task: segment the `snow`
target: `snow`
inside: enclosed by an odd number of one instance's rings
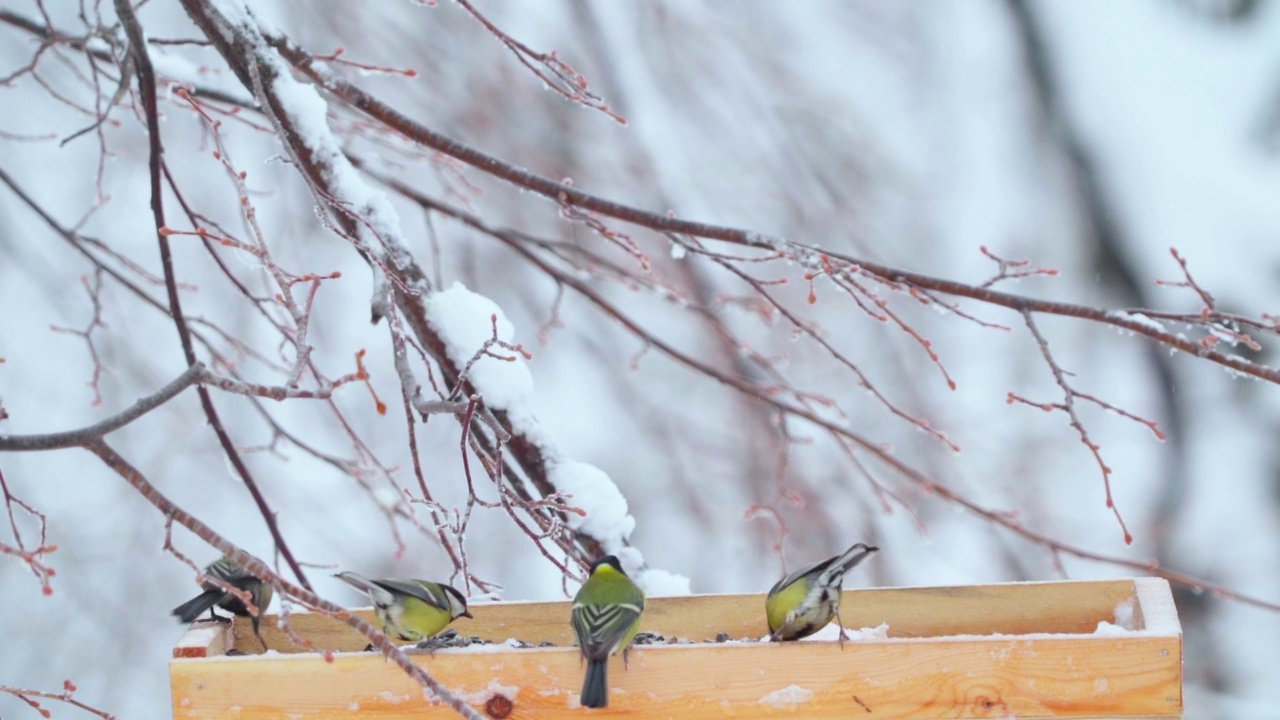
[[[1114,621],[1116,625],[1127,630],[1135,630],[1134,615],[1135,605],[1138,599],[1135,590],[1135,596],[1118,603],[1113,613]]]
[[[1135,632],[1107,621],[1100,621],[1097,625],[1097,627],[1093,634],[1100,636],[1127,636],[1131,635]]]
[[[207,648],[217,642],[220,636],[230,636],[229,626],[225,623],[198,623],[193,625],[185,632],[180,640],[176,645],[177,648]]]
[[[661,569],[647,568],[639,572],[636,581],[648,597],[671,596],[683,596],[691,594],[691,581],[687,577]]]
[[[403,244],[399,217],[384,193],[373,189],[350,163],[328,125],[328,106],[313,85],[295,80],[288,65],[278,55],[274,49],[264,47],[261,53],[274,61],[275,76],[271,85],[285,113],[293,124],[301,141],[313,154],[313,160],[321,166],[338,202],[357,214],[356,233],[366,251],[387,257],[394,267],[405,268],[412,264],[412,256]]]
[[[444,341],[449,357],[459,369],[464,368],[488,341],[495,337],[495,316],[497,340],[515,344],[515,329],[498,305],[488,298],[472,291],[456,281],[449,288],[431,295],[425,303],[427,320]],[[523,406],[533,394],[534,384],[527,363],[519,354],[493,345],[489,350],[495,357],[487,355],[480,357],[471,367],[468,378],[490,407],[496,410],[511,410]]]
[[[797,705],[809,702],[813,697],[814,691],[792,684],[786,687],[771,692],[760,698],[759,704],[769,705],[778,710],[794,709]]]
[[[845,628],[846,641],[861,641],[884,640],[889,639],[889,626],[887,622],[874,627],[855,629]],[[800,642],[815,641],[838,641],[841,627],[836,623],[832,622],[811,635],[801,639]]]
[[[513,428],[540,446],[549,480],[556,490],[567,495],[567,502],[582,511],[567,513],[568,527],[596,539],[606,552],[617,555],[626,571],[635,576],[645,592],[661,595],[687,594],[691,591],[688,579],[667,571],[646,568],[643,557],[637,549],[626,544],[636,525],[625,497],[607,473],[594,465],[566,458],[538,421],[530,406],[534,391],[532,375],[524,358],[518,353],[498,347],[491,347],[490,352],[499,357],[482,356],[472,364],[468,377],[490,407],[508,412]],[[499,341],[516,344],[515,328],[498,305],[488,298],[472,291],[456,281],[447,289],[431,295],[426,304],[428,322],[444,341],[449,357],[458,368],[465,367],[482,347],[496,336]]]
[[[585,511],[585,515],[568,513],[568,525],[575,530],[583,532],[600,541],[606,552],[617,554],[635,527],[635,520],[628,512],[627,501],[606,473],[589,464],[572,461],[553,461],[549,468],[549,478],[557,490],[571,496],[568,502]]]
[[[1107,313],[1107,317],[1117,320],[1130,322],[1158,332],[1168,332],[1162,323],[1141,313],[1133,313],[1122,311],[1113,311]]]
[[[1136,600],[1142,609],[1143,630],[1151,634],[1168,635],[1180,635],[1182,631],[1181,625],[1169,586],[1166,582],[1158,578],[1135,578]]]
[[[866,628],[850,631],[845,631],[850,640],[881,640],[888,639],[889,627],[888,623],[885,622],[873,628]]]
[[[247,29],[256,29],[256,25],[251,18],[250,12],[246,3],[241,0],[211,0],[210,5],[217,13],[224,17],[229,24],[238,28]]]

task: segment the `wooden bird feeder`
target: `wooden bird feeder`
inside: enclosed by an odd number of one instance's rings
[[[713,595],[649,599],[641,628],[681,642],[632,647],[627,670],[619,656],[610,661],[610,707],[593,711],[577,704],[583,673],[569,624],[570,602],[473,604],[474,619],[454,624],[460,634],[492,640],[494,644],[411,654],[412,659],[484,716],[495,718],[582,718],[606,715],[663,718],[922,718],[1181,717],[1182,708],[1182,638],[1168,583],[1160,578],[1122,580],[1002,584],[977,586],[851,590],[844,593],[842,615],[846,628],[889,626],[849,641],[715,642],[716,635],[757,639],[765,635],[763,595]],[[292,613],[290,623],[296,633],[336,652],[331,663],[315,652],[299,652],[268,614],[262,625],[267,654],[244,617],[228,623],[198,622],[178,642],[170,667],[174,719],[343,718],[374,717],[384,720],[457,717],[449,708],[431,701],[401,670],[378,653],[361,651],[368,641],[341,622],[320,614]],[[518,648],[505,641],[513,637],[536,647]],[[357,612],[372,622],[371,611]]]

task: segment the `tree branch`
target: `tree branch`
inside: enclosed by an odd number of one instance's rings
[[[711,378],[773,408],[782,414],[801,418],[822,428],[836,438],[850,443],[895,471],[926,493],[937,496],[1054,553],[1124,568],[1165,578],[1171,582],[1198,591],[1208,590],[1221,597],[1268,610],[1280,611],[1280,603],[1236,591],[1205,579],[1161,566],[1156,560],[1144,561],[1096,552],[1061,541],[1024,525],[1011,513],[985,507],[930,478],[901,459],[884,446],[818,413],[785,401],[755,384],[722,372],[683,352],[653,334],[613,304],[574,273],[562,271],[548,263],[529,249],[528,244],[546,244],[515,230],[495,226],[464,210],[428,197],[407,187],[407,198],[455,219],[481,233],[499,240],[558,282],[576,292],[603,313],[618,322],[632,334],[682,366]],[[1130,418],[1142,423],[1142,418]]]
[[[1206,359],[1242,373],[1280,385],[1280,370],[1253,363],[1245,359],[1205,348],[1199,344],[1099,308],[1032,298],[956,281],[937,278],[748,230],[680,219],[668,215],[650,212],[590,194],[563,183],[525,170],[422,125],[315,63],[315,58],[282,36],[266,38],[295,68],[356,109],[417,142],[517,186],[551,199],[561,205],[579,208],[664,233],[682,234],[784,253],[810,268],[817,269],[823,256],[838,259],[885,280],[960,297],[964,297],[1014,310],[1079,318],[1123,328],[1202,359]]]
[[[368,623],[344,608],[322,598],[309,589],[290,583],[257,558],[249,554],[168,499],[133,466],[102,440],[98,439],[85,444],[86,449],[98,456],[105,464],[117,473],[165,516],[182,525],[213,547],[232,558],[247,571],[267,582],[278,592],[326,613],[358,631],[426,690],[438,697],[443,703],[470,720],[484,720],[472,708],[444,687],[419,666],[413,663],[391,639]]]
[[[204,363],[197,362],[156,393],[140,399],[127,409],[99,422],[76,430],[36,435],[0,435],[0,451],[41,451],[83,446],[129,424],[173,398],[191,385],[199,383],[208,376]]]
[[[161,230],[166,227],[162,188],[162,146],[157,105],[156,78],[147,49],[144,33],[128,0],[115,0],[115,7],[129,42],[129,51],[133,56],[149,138],[149,170],[151,205],[170,308],[188,366],[198,363],[189,329],[182,311],[168,238]],[[278,526],[275,512],[270,507],[223,425],[207,390],[201,386],[198,390],[203,410],[224,452],[251,495],[271,534],[276,547],[302,585],[310,590],[310,584],[300,564],[294,557]]]

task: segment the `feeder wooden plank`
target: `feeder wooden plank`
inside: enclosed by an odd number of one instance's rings
[[[844,599],[844,625],[855,627],[889,623],[891,638],[845,642],[679,644],[634,647],[627,669],[618,657],[610,662],[611,707],[595,712],[577,706],[584,668],[574,647],[516,649],[499,645],[411,654],[430,674],[487,717],[553,719],[615,714],[659,718],[956,718],[989,717],[1050,718],[1178,718],[1182,710],[1181,633],[1167,582],[1159,579],[850,591]],[[371,714],[383,720],[456,716],[449,708],[429,703],[418,686],[378,653],[339,652],[329,664],[316,653],[173,660],[170,667],[175,719],[342,718]],[[654,598],[644,616],[647,630],[698,641],[724,631],[737,636],[763,636],[763,595]],[[508,637],[569,644],[568,602],[475,605],[476,620],[458,629],[500,642]],[[290,617],[292,628],[319,646],[358,651],[367,641],[333,618],[297,612]],[[1137,633],[1092,634],[1100,621],[1115,622],[1116,606],[1131,602]],[[262,650],[247,621],[236,625],[238,643],[248,653]],[[262,625],[269,646],[283,650],[290,646],[269,615]]]
[[[929,637],[962,634],[1091,633],[1100,621],[1113,621],[1116,606],[1134,596],[1134,580],[1002,584],[950,587],[845,590],[840,611],[845,627],[873,627],[888,622],[891,637]],[[642,630],[698,641],[711,640],[722,631],[734,638],[758,638],[767,634],[763,594],[737,594],[650,598],[642,618]],[[470,605],[474,620],[461,619],[452,626],[461,634],[499,642],[514,637],[534,645],[546,641],[562,646],[574,643],[566,602],[508,602]],[[323,615],[295,612],[289,622],[301,636],[313,639],[316,646],[354,652],[367,646],[367,640],[345,624]],[[283,653],[304,652],[276,627],[276,615],[268,614],[261,627],[268,646]],[[261,645],[251,631],[249,618],[236,617],[236,649],[248,653],[261,653]],[[354,611],[363,618],[377,625],[370,609]]]
[[[676,645],[634,648],[626,670],[618,657],[610,665],[610,714],[681,718],[860,717],[886,718],[1179,716],[1181,709],[1180,640],[1176,638],[1133,636],[1120,637],[1054,637],[957,640],[898,640],[827,643]],[[446,707],[429,704],[416,684],[377,653],[338,654],[330,665],[317,655],[250,656],[211,662],[174,661],[170,670],[176,720],[204,718],[357,717],[360,711],[383,719],[457,716]],[[413,655],[434,677],[484,714],[497,694],[510,702],[512,718],[581,718],[589,714],[577,705],[583,670],[575,648],[546,648],[497,653],[440,650],[433,656]]]
[[[189,626],[173,649],[173,658],[194,658],[215,657],[225,655],[229,649],[233,647],[234,641],[232,624],[224,621],[196,621]]]

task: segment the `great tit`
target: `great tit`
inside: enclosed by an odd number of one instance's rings
[[[798,570],[782,578],[770,589],[766,601],[766,611],[771,640],[778,641],[796,640],[811,635],[827,625],[833,617],[838,619],[843,575],[879,548],[858,543],[839,555]],[[840,635],[842,641],[845,637],[842,625]]]
[[[175,608],[172,612],[184,624],[190,624],[208,609],[214,618],[212,609],[215,605],[237,615],[251,617],[254,632],[261,641],[260,618],[272,599],[273,591],[272,586],[246,571],[229,556],[224,556],[206,567],[203,572],[207,576],[217,579],[248,594],[258,613],[252,616],[242,599],[207,580],[202,585],[204,592]]]
[[[465,597],[452,586],[416,579],[385,579],[371,580],[357,573],[348,571],[333,575],[353,587],[367,593],[373,604],[384,633],[395,636],[404,641],[426,641],[438,634],[457,617],[471,618]]]
[[[607,664],[609,656],[620,651],[625,651],[637,634],[640,617],[645,605],[645,593],[623,572],[617,556],[607,555],[596,560],[591,567],[589,577],[575,596],[571,618],[581,655],[588,661],[580,701],[582,707],[601,708],[608,706]]]

